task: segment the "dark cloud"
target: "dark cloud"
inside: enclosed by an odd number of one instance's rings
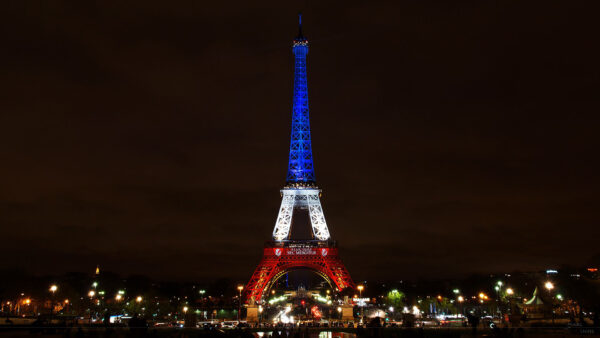
[[[296,13],[303,10],[305,31],[310,41],[309,84],[315,165],[328,223],[355,278],[402,278],[517,269],[535,269],[567,262],[583,264],[598,253],[597,150],[599,54],[593,12],[582,3],[505,1],[501,3],[385,2],[222,4],[191,1],[172,4],[156,1],[114,3],[9,1],[4,7],[1,23],[3,39],[0,129],[0,234],[4,259],[0,267],[16,266],[39,273],[94,269],[96,264],[121,273],[144,273],[162,278],[193,279],[224,277],[247,279],[260,258],[263,241],[268,239],[274,224],[285,174],[291,111],[292,76],[291,39],[296,33]]]

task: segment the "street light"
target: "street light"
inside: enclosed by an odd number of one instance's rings
[[[554,289],[554,285],[551,281],[547,281],[544,285],[545,288],[550,292]],[[552,323],[553,327],[555,323],[555,313],[554,306],[554,302],[553,300],[552,309]]]
[[[503,285],[503,282],[501,281],[497,281],[496,286],[494,288],[496,292],[496,300],[499,301],[500,295],[500,291]]]
[[[240,319],[241,305],[241,294],[244,287],[243,285],[238,285],[237,290],[238,288],[239,293],[238,306],[238,326],[239,324]]]
[[[88,293],[89,298],[90,296],[90,301],[93,305],[93,306],[95,309],[97,305],[98,304],[93,302],[93,299],[96,293],[94,290],[90,290]],[[90,308],[90,317],[89,322],[91,326],[92,321],[92,317],[91,306]]]
[[[513,308],[513,299],[514,291],[511,287],[507,287],[505,293],[506,291],[506,299],[508,299],[509,312],[512,314],[514,309]]]
[[[458,300],[459,306],[457,307],[457,311],[460,311],[461,315],[463,312],[462,304],[464,301],[464,297],[462,295],[458,295],[457,298],[457,302]]]
[[[183,307],[183,312],[186,314],[188,310],[188,307],[186,306]]]
[[[22,301],[23,305],[26,305],[29,309],[29,305],[30,306],[32,301],[30,301],[32,300],[28,298]],[[17,313],[20,314],[20,311],[21,307],[17,302],[16,310],[17,308]]]
[[[136,301],[137,303],[141,303],[143,299],[142,296],[137,296]]]
[[[362,285],[358,285],[357,288],[359,291],[359,299],[361,306],[361,318],[360,322],[362,323],[364,314],[364,305],[362,301],[362,292],[364,288],[364,286]]]
[[[51,285],[49,289],[52,293],[51,310],[51,315],[53,314],[54,308],[54,300],[55,292],[56,292],[58,288],[57,285],[53,284],[54,285]]]
[[[120,301],[122,299],[122,295],[121,294],[117,294],[115,297],[116,301]]]

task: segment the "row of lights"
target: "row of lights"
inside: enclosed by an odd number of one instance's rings
[[[241,310],[241,294],[244,288],[244,285],[238,285],[237,289],[239,292],[240,301],[239,302],[238,317]],[[551,281],[547,281],[543,286],[549,291],[554,290],[554,285]],[[123,292],[121,289],[115,297],[115,300],[120,301],[123,299],[124,290]],[[50,286],[49,291],[54,295],[58,289],[58,285],[54,284]],[[480,292],[478,296],[481,302],[490,298],[484,293]],[[508,286],[505,291],[507,295],[511,296],[514,294],[514,290]],[[502,281],[498,281],[496,286],[494,290],[499,291],[503,285]],[[359,291],[361,299],[362,297],[362,292],[364,289],[364,285],[358,285],[357,288]],[[89,298],[93,298],[96,294],[95,290],[90,290],[88,294]],[[462,303],[466,299],[460,294],[457,298],[458,303]],[[136,296],[136,303],[141,303],[143,299],[142,296]],[[24,304],[30,304],[31,300],[29,299],[24,300]],[[461,292],[457,289],[452,290],[455,294],[459,294]],[[186,305],[183,310],[184,312],[188,312],[188,308]],[[97,288],[97,282],[94,282],[92,287]],[[562,299],[562,296],[560,294],[556,296],[558,299]],[[66,298],[65,302],[67,305],[70,301]],[[204,290],[200,290],[201,295],[205,293]],[[442,297],[441,295],[437,297],[440,301]],[[341,311],[341,308],[338,308],[338,311]]]
[[[122,300],[123,298],[124,291],[121,290],[120,289],[115,297],[115,299],[118,301]],[[54,284],[50,286],[49,291],[54,295],[58,289],[57,285]],[[96,293],[96,291],[94,290],[90,290],[87,295],[91,298],[95,297]],[[141,295],[136,297],[136,302],[140,303],[143,299]],[[95,288],[97,285],[96,281],[93,285]],[[64,303],[68,303],[68,299],[64,301],[66,302]]]
[[[119,290],[116,296],[114,300],[121,301],[125,292],[123,290]],[[59,287],[55,284],[52,284],[49,288],[49,290],[54,296]],[[96,291],[91,289],[88,293],[88,297],[92,298],[96,296]],[[25,305],[31,305],[31,298],[26,298],[21,302]],[[137,296],[135,300],[137,303],[141,303],[143,300],[143,296]],[[182,310],[185,314],[189,310],[188,306],[184,306]],[[240,297],[242,289],[243,291],[243,286],[238,286],[238,290],[240,291]],[[98,286],[97,282],[95,282],[91,285],[95,288]],[[69,300],[65,298],[64,303],[69,305]],[[206,290],[200,290],[200,294],[204,294]],[[10,306],[11,302],[8,302],[6,304]]]
[[[551,281],[547,281],[546,283],[545,281],[544,287],[549,291],[550,291],[554,289],[554,285]],[[490,298],[483,292],[478,293],[478,298],[482,301],[487,300]],[[512,296],[514,295],[514,291],[511,287],[507,287],[505,291],[508,296]],[[496,286],[495,287],[496,292],[497,291],[501,291],[500,290],[503,285],[502,281],[498,281]],[[457,301],[461,303],[465,301],[465,299],[462,295],[458,295],[457,300]],[[455,289],[454,288],[453,293],[457,294],[461,293],[459,289]],[[562,295],[558,294],[557,297],[560,301],[562,299]],[[442,295],[438,295],[438,300],[442,299]]]

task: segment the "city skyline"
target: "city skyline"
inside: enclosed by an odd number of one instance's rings
[[[302,9],[305,35],[311,40],[308,76],[315,166],[327,220],[345,263],[355,279],[408,279],[463,276],[476,273],[540,270],[567,265],[599,264],[597,198],[599,160],[595,155],[597,116],[598,47],[593,45],[591,13],[581,12],[573,3],[540,8],[531,3],[473,4],[460,8],[439,4],[383,4],[371,7],[352,2],[342,10],[332,5],[299,6],[273,3],[270,11],[247,7],[232,11],[219,5],[199,6],[190,2],[179,8],[163,8],[160,2],[149,2],[141,9],[131,5],[11,4],[17,15],[7,20],[9,53],[0,57],[6,71],[4,114],[0,114],[4,186],[0,193],[0,234],[3,239],[1,269],[19,268],[35,274],[59,274],[69,271],[88,271],[96,265],[123,274],[144,274],[158,279],[187,280],[226,277],[245,280],[260,260],[262,243],[270,238],[280,201],[279,190],[286,180],[294,67],[289,42],[297,34],[295,16]]]

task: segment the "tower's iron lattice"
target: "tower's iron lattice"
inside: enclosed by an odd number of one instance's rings
[[[308,41],[302,34],[302,26],[300,17],[299,34],[293,42],[293,51],[295,63],[293,106],[290,149],[286,185],[281,191],[282,201],[273,233],[273,242],[268,242],[265,247],[262,260],[254,272],[245,289],[246,302],[260,302],[264,294],[279,277],[291,270],[301,268],[312,270],[323,277],[338,290],[355,286],[348,272],[338,255],[337,247],[332,243],[320,200],[321,191],[316,184],[312,152],[309,116],[307,77],[307,64],[306,60],[309,48]],[[309,240],[291,240],[290,235],[294,211],[308,212],[313,238]]]

